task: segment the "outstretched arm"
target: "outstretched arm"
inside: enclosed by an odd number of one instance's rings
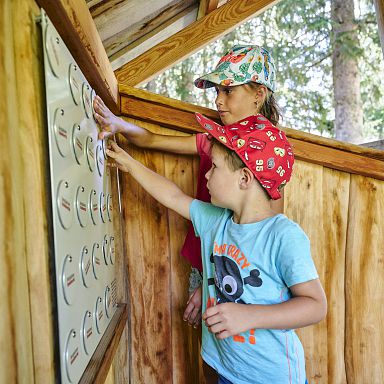
[[[196,140],[195,135],[185,136],[180,136],[162,135],[151,132],[144,128],[128,122],[119,117],[114,115],[107,107],[99,96],[96,96],[93,103],[95,114],[95,118],[101,129],[101,131],[98,138],[103,139],[115,133],[122,133],[130,142],[139,147],[153,149],[182,154],[197,154]]]
[[[208,308],[203,315],[203,319],[210,332],[215,333],[218,339],[223,339],[246,331],[252,329],[294,329],[304,327],[319,322],[325,317],[327,309],[326,298],[319,279],[315,279],[307,282],[295,285],[290,288],[294,297],[287,301],[279,304],[269,305],[225,303]]]
[[[128,172],[140,185],[160,203],[178,213],[185,218],[190,219],[189,208],[193,199],[180,190],[178,186],[169,180],[147,168],[142,164],[134,159],[114,142],[111,141],[106,152],[109,157],[114,161],[113,165],[115,165],[124,172]]]

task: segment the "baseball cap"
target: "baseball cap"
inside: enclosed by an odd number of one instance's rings
[[[294,161],[294,156],[291,146],[286,137],[285,133],[273,125],[267,118],[260,114],[250,116],[235,123],[223,126],[196,112],[196,118],[199,123],[207,132],[224,145],[235,152],[252,172],[271,198],[275,200],[279,199],[281,195],[278,189],[280,186],[285,184],[290,180]]]
[[[233,86],[241,85],[250,82],[258,83],[264,85],[273,92],[275,91],[275,63],[270,53],[265,48],[255,45],[236,45],[221,58],[214,71],[200,77],[194,81],[195,86],[199,88],[210,88],[216,85]]]

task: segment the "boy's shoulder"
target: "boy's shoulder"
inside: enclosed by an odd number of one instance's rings
[[[304,238],[308,238],[306,234],[300,225],[289,218],[283,214],[279,214],[274,218],[276,218],[273,226],[273,230],[277,233],[281,235],[282,237],[289,236],[299,236]]]

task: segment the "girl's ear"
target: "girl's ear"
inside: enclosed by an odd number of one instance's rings
[[[247,168],[245,167],[240,170],[240,176],[239,183],[240,189],[248,189],[249,187],[252,183],[255,178],[255,177],[251,171]]]
[[[264,101],[267,98],[268,92],[267,88],[263,85],[258,85],[258,87],[256,89],[256,93],[255,95],[257,100],[262,101],[260,100]]]

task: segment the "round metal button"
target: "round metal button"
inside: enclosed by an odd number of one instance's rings
[[[76,269],[76,264],[73,260],[73,257],[70,255],[66,255],[63,265],[62,272],[62,279],[61,277],[62,284],[63,294],[65,302],[69,305],[73,304],[75,300],[78,287]]]
[[[101,252],[100,245],[97,243],[96,242],[93,246],[92,251],[92,266],[94,275],[96,279],[100,279],[101,277],[102,268],[101,259]]]
[[[57,108],[54,114],[54,133],[56,145],[59,152],[62,157],[66,157],[69,152],[69,146],[70,128],[68,125],[68,119],[63,108]]]
[[[57,190],[57,209],[59,220],[61,224],[64,229],[68,229],[71,227],[73,218],[73,199],[72,190],[70,185],[68,181],[62,179],[59,183]]]
[[[69,81],[70,89],[73,100],[76,105],[79,105],[81,96],[81,88],[80,71],[77,65],[73,63],[71,63],[69,67]]]
[[[72,383],[78,382],[78,379],[80,379],[80,373],[78,367],[80,360],[80,352],[79,337],[77,332],[72,328],[67,337],[64,355],[64,359],[67,376],[68,380]]]

